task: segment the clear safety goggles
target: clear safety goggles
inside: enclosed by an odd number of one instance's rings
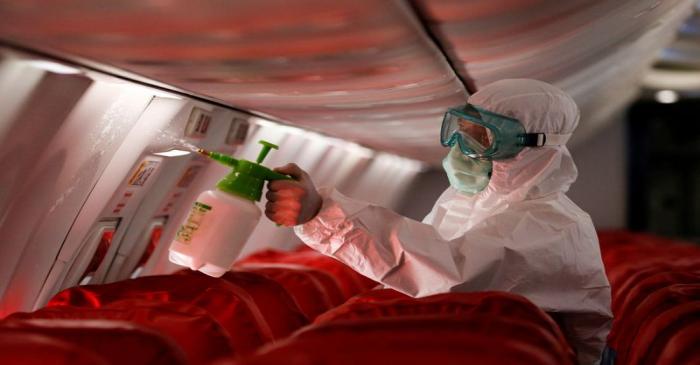
[[[464,107],[450,108],[444,117],[441,132],[441,144],[446,147],[451,147],[457,144],[464,155],[475,158],[487,158],[495,160],[511,158],[518,154],[524,147],[538,147],[565,144],[572,134],[527,133],[519,120],[491,112],[467,103]]]

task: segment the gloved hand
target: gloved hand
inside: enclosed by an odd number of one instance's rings
[[[295,164],[291,163],[273,170],[279,173],[290,175],[294,180],[277,180],[268,182],[268,190],[266,197],[268,201],[265,208],[265,214],[269,219],[278,224],[290,227],[307,222],[316,216],[320,209],[322,204],[322,199],[315,187],[309,175]]]

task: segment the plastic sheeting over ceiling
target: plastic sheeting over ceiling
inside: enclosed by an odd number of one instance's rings
[[[462,103],[468,94],[438,47],[444,48],[464,80],[472,80],[477,87],[505,77],[530,77],[552,82],[572,93],[584,111],[578,140],[592,133],[598,125],[634,95],[641,74],[662,46],[668,42],[691,7],[691,0],[568,0],[423,0],[414,2],[361,0],[343,1],[307,0],[286,1],[282,0],[228,1],[220,0],[55,0],[0,0],[0,37],[22,45],[114,66],[175,87],[268,115],[285,122],[362,143],[367,146],[431,162],[438,162],[445,152],[437,137],[444,108]],[[425,31],[435,32],[439,44],[434,44]],[[430,28],[426,30],[419,20],[427,20]]]
[[[0,29],[2,36],[32,46],[38,46],[110,64],[180,88],[215,98],[239,107],[264,113],[286,122],[356,141],[371,147],[425,160],[437,160],[444,154],[437,137],[442,115],[447,107],[464,103],[466,91],[436,46],[431,42],[407,5],[403,2],[364,0],[340,1],[313,0],[197,1],[92,0],[34,1],[1,1],[0,13],[4,14]]]
[[[700,96],[700,3],[698,3],[692,17],[687,20],[679,30],[677,39],[663,50],[659,56],[654,67],[651,72],[647,73],[644,79],[644,85],[647,89],[658,90],[671,89],[684,95],[696,97]]]
[[[577,102],[582,111],[582,120],[571,144],[583,141],[635,96],[638,91],[641,77],[653,61],[662,47],[670,42],[683,21],[691,12],[693,0],[504,0],[419,0],[418,4],[456,68],[478,88],[499,79],[517,77],[535,78],[555,84],[569,92]]]

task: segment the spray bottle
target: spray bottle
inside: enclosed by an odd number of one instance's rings
[[[214,277],[219,277],[229,270],[260,219],[261,213],[255,202],[260,200],[265,181],[272,180],[291,179],[290,177],[273,171],[261,164],[271,149],[279,149],[275,144],[260,140],[263,147],[255,162],[235,159],[225,154],[199,149],[197,152],[232,168],[232,172],[217,183],[216,189],[205,191],[198,196],[189,214],[177,232],[176,236],[169,249],[169,260],[175,264],[188,267]]]

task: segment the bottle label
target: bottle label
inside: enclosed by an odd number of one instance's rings
[[[205,215],[212,210],[212,207],[203,203],[195,202],[186,220],[176,233],[176,240],[185,244],[190,244],[196,232],[200,227]]]

